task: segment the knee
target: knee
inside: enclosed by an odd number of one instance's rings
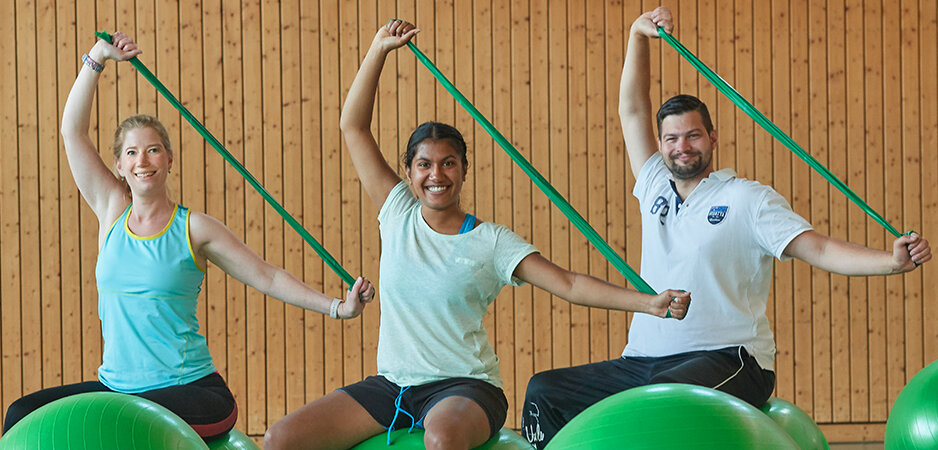
[[[291,428],[281,420],[274,423],[265,433],[263,443],[263,448],[267,450],[273,450],[294,448],[293,443]]]
[[[436,449],[471,448],[474,446],[470,436],[457,418],[449,418],[443,421],[437,418],[433,427],[425,430],[424,439],[424,445],[427,450]]]

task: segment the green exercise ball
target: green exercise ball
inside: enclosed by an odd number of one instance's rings
[[[167,449],[185,450],[192,449],[204,450],[208,447],[192,428],[169,410],[155,403],[137,396],[108,392],[95,392],[73,395],[50,403],[34,411],[20,421],[0,439],[0,450],[27,449],[67,449],[71,450],[128,449],[148,450]]]
[[[391,447],[387,447],[387,432],[377,435],[362,442],[352,449],[358,450],[393,450],[424,449],[424,431],[416,429],[409,433],[407,429],[391,431]],[[476,450],[527,450],[533,448],[530,443],[514,431],[503,427],[499,432],[484,444],[476,448]]]
[[[231,429],[226,435],[208,442],[208,446],[209,450],[261,450],[250,438],[240,431],[236,429]]]
[[[616,450],[624,448],[663,449],[693,448],[698,449],[798,449],[797,445],[778,425],[757,409],[734,396],[705,387],[683,384],[655,384],[627,390],[609,397],[589,407],[564,426],[547,445],[547,450],[578,449],[588,448],[595,450],[605,449]]]
[[[819,427],[809,415],[794,404],[772,396],[761,409],[764,413],[783,429],[802,450],[812,449],[829,450],[830,447]]]
[[[886,449],[938,449],[938,361],[935,361],[916,374],[901,391],[892,407],[887,420],[884,443]]]

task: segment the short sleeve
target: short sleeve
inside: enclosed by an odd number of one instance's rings
[[[539,252],[535,246],[527,242],[522,238],[506,227],[498,225],[495,247],[495,266],[497,275],[503,284],[515,286],[520,286],[524,284],[523,280],[513,276],[513,274],[518,264],[526,257],[531,254]]]
[[[633,196],[637,198],[640,202],[647,196],[647,192],[659,177],[664,176],[667,171],[662,158],[661,154],[656,152],[646,160],[639,173],[632,191]]]
[[[408,184],[402,180],[392,188],[387,197],[379,212],[378,217],[379,222],[383,222],[389,219],[400,216],[413,208],[415,204],[419,204],[419,201],[410,190]]]
[[[792,210],[788,202],[780,195],[771,188],[763,186],[764,192],[753,217],[753,228],[758,242],[767,252],[782,261],[791,259],[782,253],[790,242],[799,235],[814,228],[806,220]]]

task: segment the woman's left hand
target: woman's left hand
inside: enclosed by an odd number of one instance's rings
[[[370,302],[374,299],[375,291],[373,285],[365,277],[359,277],[354,284],[351,289],[347,291],[346,300],[339,305],[337,313],[340,318],[345,319],[350,319],[356,317],[361,314],[366,304]]]

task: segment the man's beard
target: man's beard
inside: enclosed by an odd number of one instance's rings
[[[680,180],[692,179],[698,176],[706,170],[709,165],[710,159],[704,160],[703,155],[698,152],[697,157],[691,164],[685,165],[679,165],[671,158],[665,159],[666,165],[675,179]]]

